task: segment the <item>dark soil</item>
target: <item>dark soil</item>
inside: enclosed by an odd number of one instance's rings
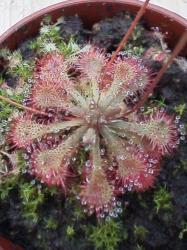
[[[179,148],[174,155],[166,157],[162,163],[162,168],[154,188],[144,193],[129,193],[124,195],[123,199],[123,203],[126,208],[122,215],[116,221],[122,223],[122,231],[126,232],[128,236],[122,239],[117,250],[133,250],[137,249],[156,250],[187,250],[187,232],[181,239],[179,235],[184,228],[184,225],[187,221],[187,145],[182,141]],[[22,214],[22,206],[16,188],[10,192],[9,200],[0,202],[0,231],[4,236],[21,245],[27,250],[91,250],[96,248],[88,240],[84,228],[86,226],[97,223],[95,218],[85,216],[81,219],[75,219],[74,212],[75,206],[78,206],[76,201],[64,201],[63,195],[56,194],[52,196],[46,196],[39,213],[40,217],[39,223],[35,223],[30,220],[24,218]],[[73,34],[76,38],[77,42],[81,44],[85,41],[90,41],[99,46],[107,48],[109,52],[115,49],[123,35],[127,30],[132,20],[132,16],[121,14],[111,19],[105,19],[94,25],[92,30],[85,29],[83,24],[79,17],[66,17],[61,28],[61,34],[66,42]],[[174,112],[174,107],[182,103],[187,103],[187,72],[182,71],[179,67],[177,63],[174,63],[163,77],[154,94],[155,99],[159,99],[163,96],[169,112]],[[160,209],[157,213],[154,201],[154,194],[159,188],[166,186],[172,197],[172,209],[168,210]],[[137,39],[130,39],[134,46],[141,46],[147,49],[151,46],[158,46],[159,42],[157,39],[150,35],[150,31],[143,28],[141,33]],[[42,218],[51,216],[58,221],[58,225],[57,229],[47,229]],[[138,238],[134,231],[134,225],[140,225],[145,227],[148,232],[143,239]],[[27,59],[33,55],[33,51],[28,49],[29,40],[20,46],[23,56]],[[73,225],[75,232],[75,236],[69,239],[66,234],[67,225]],[[152,62],[153,71],[157,70],[162,64]],[[183,124],[187,124],[187,112],[181,118]],[[7,81],[11,80],[11,76],[6,75]],[[138,26],[142,27],[143,23]]]

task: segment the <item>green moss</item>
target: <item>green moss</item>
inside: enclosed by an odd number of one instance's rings
[[[132,38],[131,38],[133,42],[139,43],[142,38],[142,34],[146,32],[145,31],[144,27],[142,27],[142,26],[138,24],[135,28],[132,34]]]
[[[138,25],[135,28],[134,32],[132,34],[131,38],[125,47],[125,52],[136,56],[140,56],[145,52],[145,48],[141,45],[142,41],[143,34],[142,36],[143,33],[144,35],[145,30],[142,26]]]
[[[127,44],[125,50],[126,53],[131,55],[140,56],[144,53],[145,49],[144,50],[143,46],[132,46],[132,44]]]
[[[16,76],[23,78],[25,81],[28,80],[29,77],[31,77],[33,69],[33,66],[31,62],[23,60],[23,58],[20,50],[17,50],[13,52],[9,52],[9,55],[6,57],[8,61],[8,65],[7,73],[8,73],[13,76],[18,77]]]
[[[148,208],[148,206],[147,199],[146,201],[143,193],[137,193],[136,196],[137,194],[137,198],[140,205],[144,208]]]
[[[11,55],[11,51],[7,48],[2,48],[4,49],[0,49],[0,57],[6,58]]]
[[[167,187],[160,187],[154,194],[154,202],[156,206],[156,211],[159,212],[160,210],[171,211],[173,209],[172,200],[172,196],[170,192],[165,188]]]
[[[89,236],[88,234],[89,239],[92,243],[94,245],[95,249],[109,250],[113,250],[118,248],[117,247],[119,243],[122,239],[122,231],[121,224],[118,223],[113,220],[110,220],[99,224],[95,226],[91,226],[89,232]]]
[[[2,75],[0,73],[0,84],[1,86],[4,82],[4,79]]]
[[[185,172],[187,172],[187,161],[183,160],[181,160],[180,167],[181,170]]]
[[[159,97],[161,98],[153,100],[155,104],[159,107],[166,107],[165,101],[165,97],[161,96]]]
[[[66,229],[66,233],[68,238],[72,238],[74,236],[75,232],[74,227],[69,225],[68,225]]]
[[[22,153],[21,151],[18,151],[17,154],[18,159],[17,166],[15,166],[16,170],[12,172],[0,179],[0,196],[1,200],[3,200],[8,199],[10,192],[19,185],[20,173],[25,167],[25,162],[23,158]],[[1,167],[6,168],[8,173],[8,167],[6,166],[6,162],[2,160],[2,157],[1,160],[0,164],[2,164]]]
[[[50,18],[48,18],[48,21],[44,20],[40,29],[40,33],[38,37],[33,41],[30,44],[30,49],[35,50],[36,53],[39,54],[47,53],[53,51],[59,51],[63,53],[65,57],[67,57],[80,50],[80,48],[76,42],[75,42],[73,37],[71,37],[68,43],[64,42],[60,34],[60,29],[59,24],[64,21],[60,19],[54,24],[53,25]]]
[[[123,238],[126,242],[128,240],[129,234],[127,229],[125,228],[123,228]]]
[[[38,210],[39,206],[43,203],[44,199],[44,195],[41,190],[34,186],[30,183],[26,183],[24,182],[19,185],[20,197],[22,201],[23,211],[23,216],[28,219],[32,220],[33,222],[37,222],[38,220]]]
[[[62,42],[62,39],[59,32],[59,27],[55,25],[48,24],[44,24],[40,29],[40,35],[35,40],[30,43],[30,49],[35,50],[36,53],[40,54],[49,52],[57,49],[59,44],[63,43]]]
[[[8,118],[13,111],[13,109],[11,105],[6,105],[8,104],[4,102],[0,102],[0,119],[3,120],[8,119]]]
[[[135,250],[145,250],[145,249],[142,245],[138,244],[135,246]]]
[[[144,240],[146,237],[148,233],[148,230],[142,225],[134,225],[134,232],[133,230],[134,234],[134,235],[137,240],[144,241]]]
[[[65,56],[67,57],[70,56],[80,50],[80,48],[76,42],[75,42],[73,38],[71,38],[68,43],[66,43],[62,41],[58,46],[59,49],[64,55]]]
[[[8,71],[13,75],[18,76],[24,79],[25,81],[29,79],[28,78],[32,76],[33,67],[34,66],[29,63],[25,61],[23,61],[15,67]]]
[[[7,122],[9,118],[13,112],[18,112],[18,108],[13,105],[8,104],[6,101],[1,100],[0,103],[0,120],[2,124],[2,121]],[[24,93],[19,93],[21,94],[15,93],[15,90],[10,88],[6,88],[8,89],[0,89],[0,95],[2,95],[20,103],[24,100]]]
[[[78,202],[77,199],[73,196],[69,196],[66,200],[65,205],[65,209],[67,210],[71,209],[72,213],[71,217],[71,221],[80,221],[84,219],[86,215],[83,210],[81,205],[80,204],[79,200]]]
[[[15,175],[12,175],[8,176],[2,180],[2,182],[0,184],[0,198],[1,200],[5,200],[8,199],[10,192],[11,191],[18,185],[18,177]]]
[[[149,101],[146,101],[148,102],[144,105],[145,106],[141,108],[143,109],[142,111],[145,115],[149,115],[153,114],[156,109],[161,108],[165,108],[166,106],[165,102],[165,98],[162,96],[158,97],[160,98],[153,96],[151,97],[150,97]]]
[[[45,188],[45,194],[50,194],[50,196],[53,196],[58,194],[59,192],[58,188],[54,186],[51,187],[47,186]]]
[[[187,222],[182,222],[182,226],[181,224],[182,228],[179,234],[179,238],[181,241],[184,237],[184,235],[187,235]]]
[[[13,106],[4,101],[0,101],[0,120],[8,120],[9,117],[16,108]],[[0,90],[0,94],[6,96],[7,94],[8,93],[4,90]]]
[[[186,110],[186,104],[184,103],[182,104],[180,104],[174,107],[175,112],[179,115],[182,116],[183,116]]]
[[[58,221],[52,217],[48,217],[50,218],[45,218],[44,220],[45,228],[47,229],[56,230],[58,227]]]
[[[183,173],[187,173],[187,161],[183,160],[180,161],[180,162],[172,172],[172,176],[175,177],[180,174]]]

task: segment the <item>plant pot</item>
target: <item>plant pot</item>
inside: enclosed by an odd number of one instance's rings
[[[78,14],[87,26],[90,27],[96,22],[105,17],[110,17],[121,11],[128,11],[132,13],[136,13],[139,9],[141,5],[141,1],[131,0],[87,0],[70,0],[46,8],[31,15],[25,18],[16,24],[6,32],[0,37],[0,48],[7,47],[11,49],[16,49],[19,45],[21,43],[28,39],[37,35],[40,27],[40,24],[45,15],[51,15],[53,21],[56,21],[60,16],[65,15],[73,15]],[[183,18],[169,11],[151,4],[150,4],[147,9],[144,16],[146,24],[150,27],[158,27],[164,32],[168,32],[167,41],[171,48],[176,44],[179,39],[181,35],[187,27],[187,21]],[[9,247],[9,245],[3,245],[3,249],[5,250],[14,249]],[[183,52],[183,56],[187,56],[187,44]],[[1,238],[0,240],[0,250],[1,248]],[[9,244],[3,240],[4,244]]]
[[[40,23],[44,16],[50,14],[52,17],[53,21],[57,20],[60,16],[65,15],[73,15],[78,14],[87,25],[90,26],[94,23],[103,18],[107,16],[111,16],[115,15],[118,11],[128,11],[133,13],[137,12],[141,5],[141,2],[137,0],[73,0],[69,0],[64,2],[50,6],[31,15],[23,19],[12,27],[7,31],[0,37],[0,48],[5,46],[11,49],[15,49],[19,44],[28,38],[35,36],[38,32],[40,25]],[[174,46],[183,32],[187,27],[187,20],[172,12],[157,6],[150,4],[147,9],[144,15],[145,20],[149,27],[158,27],[164,32],[168,32],[167,42],[171,48]],[[183,56],[187,55],[187,44],[183,52]]]
[[[12,249],[17,250],[22,250],[24,249],[20,247],[16,245],[15,245],[11,242],[4,238],[0,236],[0,250],[14,250]]]

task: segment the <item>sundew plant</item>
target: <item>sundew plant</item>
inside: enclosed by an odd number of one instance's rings
[[[23,106],[19,105],[24,111],[11,121],[10,130],[7,136],[11,145],[24,151],[29,165],[29,173],[45,184],[59,187],[68,197],[68,191],[79,175],[80,184],[76,195],[89,214],[95,213],[97,217],[115,216],[122,211],[120,207],[120,195],[130,191],[142,192],[152,187],[160,170],[160,161],[164,155],[172,153],[178,145],[180,136],[177,125],[177,119],[173,116],[168,115],[164,109],[153,107],[151,113],[145,114],[140,111],[146,101],[168,67],[184,45],[186,38],[186,33],[182,38],[169,59],[163,66],[156,76],[152,74],[151,69],[144,65],[142,59],[135,56],[130,56],[120,53],[121,48],[127,41],[149,1],[146,1],[139,12],[137,17],[131,26],[115,53],[111,54],[106,53],[105,49],[100,49],[91,44],[87,44],[82,48],[68,55],[63,52],[55,46],[50,46],[37,57],[32,74],[32,85]],[[84,152],[85,156],[83,162],[80,167],[80,152]],[[1,96],[2,99],[12,104],[18,105],[14,102],[5,97]],[[43,28],[43,32],[49,31]]]

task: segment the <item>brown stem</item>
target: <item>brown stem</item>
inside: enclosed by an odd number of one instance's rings
[[[131,24],[130,28],[128,30],[124,36],[115,52],[113,54],[111,58],[106,67],[107,68],[111,66],[111,65],[114,61],[118,54],[121,50],[126,44],[130,36],[131,36],[134,29],[139,21],[143,15],[147,6],[148,5],[150,0],[146,0],[143,5],[142,5],[135,18]]]
[[[25,110],[30,111],[30,112],[44,115],[48,115],[48,114],[42,111],[37,110],[23,105],[18,103],[13,100],[12,100],[9,98],[5,97],[1,95],[0,94],[0,99],[12,105],[17,106],[17,107],[22,109]]]
[[[143,96],[142,100],[136,105],[132,109],[125,113],[125,115],[128,115],[136,110],[137,110],[142,106],[143,106],[149,96],[153,91],[156,86],[161,79],[164,74],[167,70],[169,66],[173,63],[174,59],[177,57],[180,52],[184,47],[186,45],[187,39],[187,29],[183,34],[179,41],[175,47],[171,55],[168,60],[162,67],[153,81],[153,82],[150,87],[145,93]]]

